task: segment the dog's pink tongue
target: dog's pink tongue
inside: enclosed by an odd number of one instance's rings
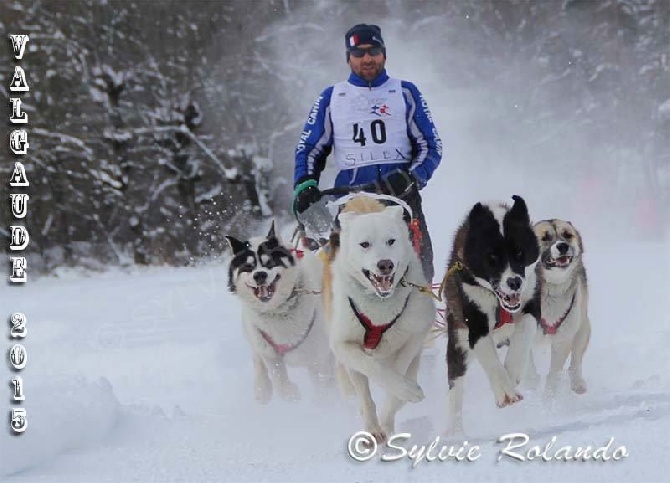
[[[269,294],[269,291],[267,286],[260,286],[259,289],[259,294],[261,298],[267,298]]]

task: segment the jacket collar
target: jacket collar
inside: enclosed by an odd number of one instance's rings
[[[385,69],[383,69],[379,76],[369,82],[352,72],[351,73],[347,81],[357,87],[367,87],[371,88],[374,87],[378,87],[384,84],[389,78],[389,77]]]

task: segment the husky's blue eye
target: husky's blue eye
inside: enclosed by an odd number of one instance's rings
[[[387,243],[388,246],[392,246],[395,242],[397,240],[393,239],[389,239],[387,242]]]
[[[360,246],[365,249],[366,249],[370,247],[370,243],[366,241],[362,242],[361,241]]]

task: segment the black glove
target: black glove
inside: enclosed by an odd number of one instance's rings
[[[311,183],[308,182],[302,183],[296,188],[294,197],[293,210],[295,214],[299,214],[305,211],[312,205],[321,199],[321,193],[317,186],[315,181]]]
[[[414,177],[406,171],[401,169],[397,169],[390,172],[382,178],[382,189],[384,193],[400,198],[402,198],[408,194],[412,188],[416,185],[416,181]]]

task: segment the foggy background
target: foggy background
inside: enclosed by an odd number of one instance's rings
[[[8,148],[0,152],[0,178],[7,180],[15,158],[26,164],[30,198],[26,223],[32,239],[27,254],[33,271],[50,271],[59,266],[82,265],[90,268],[137,263],[183,265],[224,252],[223,235],[252,236],[272,218],[290,225],[294,147],[313,101],[325,87],[348,77],[343,32],[356,23],[379,23],[387,46],[389,75],[415,82],[426,98],[445,146],[442,164],[423,193],[428,222],[436,244],[436,267],[445,260],[451,234],[474,201],[525,196],[533,219],[557,217],[573,220],[588,238],[662,241],[668,237],[670,190],[670,0],[525,0],[340,2],[311,0],[224,1],[220,2],[46,1],[0,3],[0,27],[4,32],[30,34],[23,61],[13,60],[9,38],[0,53],[0,93],[7,98],[5,119],[9,118],[8,85],[17,63],[25,69],[31,92],[20,96],[28,113],[29,155],[14,158]],[[13,223],[8,201],[0,206],[0,231]],[[328,169],[320,184],[327,187],[335,173]],[[3,182],[1,198],[8,200],[7,182]],[[15,128],[6,121],[4,139]]]

